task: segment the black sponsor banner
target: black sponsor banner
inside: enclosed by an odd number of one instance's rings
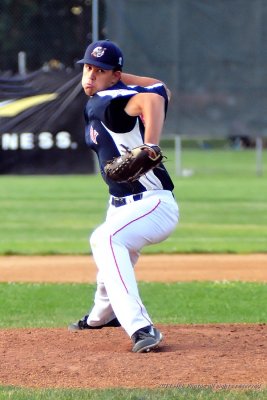
[[[0,174],[47,174],[88,173],[93,172],[94,166],[93,155],[86,145],[84,139],[84,128],[83,111],[86,99],[81,86],[81,73],[76,71],[60,70],[40,70],[23,77],[0,77]]]

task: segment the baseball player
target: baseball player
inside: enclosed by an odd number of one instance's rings
[[[69,330],[99,329],[110,326],[122,326],[133,342],[132,352],[146,352],[158,346],[163,337],[161,332],[155,327],[140,297],[135,276],[134,268],[143,247],[165,240],[177,226],[179,215],[178,206],[172,193],[173,183],[162,162],[142,175],[135,174],[135,179],[113,180],[106,172],[106,165],[111,160],[115,160],[119,163],[124,159],[125,153],[130,154],[130,150],[141,146],[145,151],[141,154],[150,156],[151,152],[146,149],[159,149],[160,138],[165,118],[170,92],[162,82],[153,78],[136,76],[122,72],[123,62],[123,54],[116,44],[108,40],[93,42],[87,47],[83,59],[77,62],[83,65],[82,87],[89,98],[84,111],[86,126],[85,139],[87,144],[97,155],[102,176],[109,189],[110,198],[105,222],[94,230],[90,238],[91,249],[97,268],[97,286],[93,306],[83,318],[69,326]]]

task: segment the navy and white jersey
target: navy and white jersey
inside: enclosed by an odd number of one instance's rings
[[[130,149],[144,144],[144,125],[141,118],[129,116],[124,110],[126,105],[130,98],[138,93],[150,92],[159,94],[165,98],[165,112],[167,112],[168,99],[166,91],[163,84],[159,83],[148,87],[132,86],[126,86],[120,80],[117,84],[90,97],[84,111],[86,126],[85,137],[86,143],[97,155],[102,176],[109,187],[109,193],[114,196],[119,197],[140,193],[149,190],[156,190],[161,189],[173,191],[173,183],[163,164],[150,171],[138,180],[132,183],[118,183],[107,178],[104,171],[104,167],[108,161],[125,153],[124,145]]]

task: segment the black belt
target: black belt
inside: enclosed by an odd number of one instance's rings
[[[127,202],[127,197],[112,197],[111,202],[112,205],[116,207],[119,207],[125,205],[130,202]],[[132,196],[131,197],[132,200],[135,201],[141,200],[143,197],[143,193],[139,193],[141,194],[136,194]]]

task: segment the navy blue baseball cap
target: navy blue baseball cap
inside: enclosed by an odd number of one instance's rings
[[[108,40],[101,40],[92,43],[88,46],[84,54],[84,58],[78,61],[77,63],[84,64],[90,64],[101,68],[106,70],[121,69],[123,65],[123,56],[122,52],[118,46],[114,43]]]

